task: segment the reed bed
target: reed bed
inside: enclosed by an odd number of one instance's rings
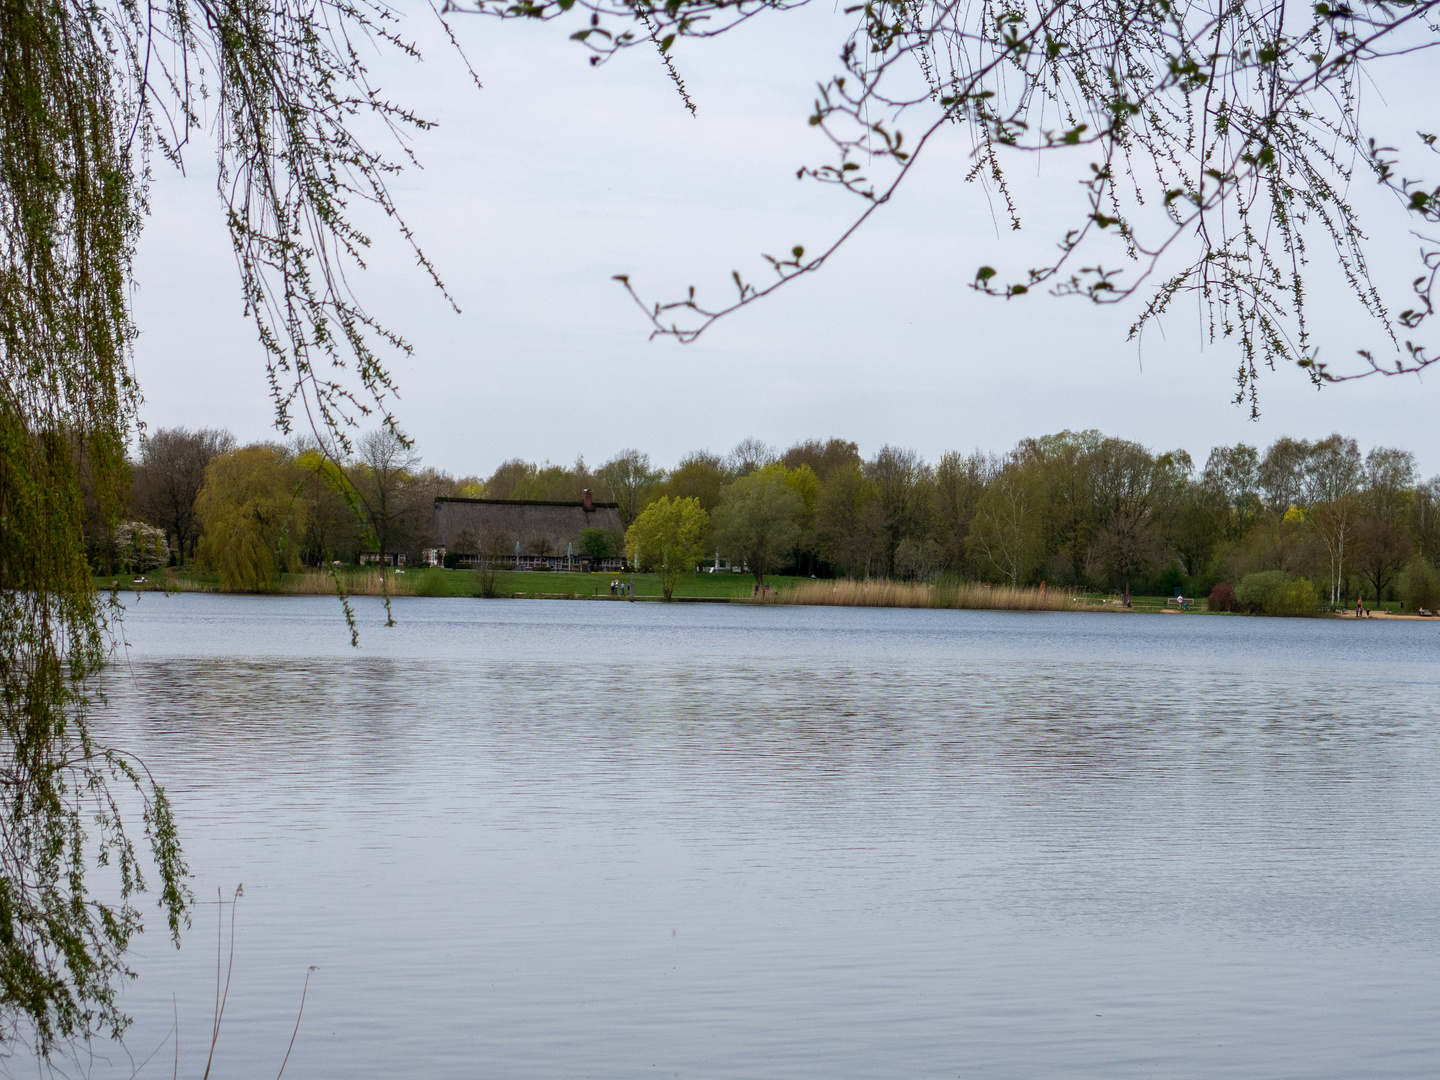
[[[392,573],[383,575],[378,571],[342,572],[338,576],[347,594],[357,596],[380,596],[386,593],[386,582],[388,578],[388,593],[392,596],[408,596],[417,594],[417,589],[405,576]],[[297,595],[333,595],[337,592],[335,580],[327,573],[313,572],[289,576],[283,580],[277,591],[282,594]]]
[[[1074,597],[1070,591],[983,585],[975,583],[937,584],[892,581],[884,579],[838,580],[811,581],[770,593],[763,602],[776,604],[1029,611],[1057,611],[1087,609],[1092,606]]]

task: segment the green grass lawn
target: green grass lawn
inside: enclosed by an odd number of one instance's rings
[[[92,578],[95,589],[106,592],[115,587],[125,591],[163,591],[167,589],[188,588],[193,591],[218,591],[218,575],[212,571],[205,571],[187,566],[183,568],[157,569],[142,575],[124,573],[105,576],[97,575]]]
[[[1170,597],[1162,595],[1142,595],[1132,594],[1131,598],[1132,610],[1150,612],[1165,610]],[[1101,593],[1089,593],[1077,590],[1074,595],[1092,604],[1100,604],[1104,602],[1119,606],[1120,600],[1117,594]],[[1186,595],[1191,605],[1186,611],[1190,612],[1203,612],[1207,610],[1204,599]]]

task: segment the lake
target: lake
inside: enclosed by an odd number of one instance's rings
[[[137,1019],[125,1052],[97,1045],[91,1076],[125,1076],[160,1046],[140,1076],[172,1076],[177,1015],[182,1077],[202,1073],[215,1003],[217,893],[245,884],[236,914],[234,969],[212,1077],[274,1076],[289,1044],[307,968],[316,966],[286,1077],[722,1078],[1373,1077],[1434,1075],[1440,1039],[1440,624],[1206,617],[399,598],[390,629],[377,600],[357,599],[362,648],[353,649],[333,598],[128,596],[125,634],[95,726],[101,738],[139,755],[174,797],[197,900],[194,927],[177,954],[153,911],[124,1004]]]

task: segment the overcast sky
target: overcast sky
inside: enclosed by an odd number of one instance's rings
[[[855,213],[855,199],[794,177],[797,166],[829,160],[807,118],[816,81],[832,72],[845,24],[822,8],[757,20],[726,39],[685,44],[677,58],[699,115],[686,113],[653,52],[637,50],[595,70],[564,28],[456,18],[456,32],[485,87],[476,90],[425,14],[411,21],[428,59],[421,65],[386,61],[377,68],[384,89],[440,124],[414,142],[424,170],[408,170],[393,185],[402,208],[463,310],[455,316],[398,244],[381,232],[360,295],[415,345],[415,358],[393,364],[402,395],[395,409],[428,463],[456,474],[487,474],[506,457],[597,464],[621,448],[638,447],[666,466],[694,448],[723,452],[748,435],[782,447],[809,436],[853,438],[867,456],[887,442],[916,449],[932,461],[947,449],[1003,451],[1025,436],[1092,427],[1160,449],[1187,448],[1200,464],[1211,446],[1345,432],[1361,442],[1413,449],[1426,476],[1440,471],[1440,378],[1372,379],[1316,391],[1298,369],[1262,373],[1260,421],[1232,403],[1238,351],[1204,341],[1194,308],[1174,314],[1138,348],[1125,334],[1137,312],[1036,295],[1011,303],[981,297],[965,287],[982,263],[1015,278],[1052,248],[1077,204],[1070,164],[1028,161],[1019,182],[1025,231],[998,230],[985,191],[962,182],[968,147],[958,139],[926,153],[908,187],[824,271],[717,325],[692,346],[648,339],[648,325],[610,276],[625,271],[648,297],[675,299],[691,282],[716,299],[726,296],[731,268],[762,279],[760,253],[822,247]],[[137,264],[138,365],[148,426],[225,426],[243,440],[274,437],[262,355],[241,307],[237,278],[205,155],[192,153],[186,178],[161,171]],[[1314,301],[1323,358],[1339,368],[1380,333],[1323,277]],[[1422,124],[1406,112],[1428,102],[1426,61],[1414,60],[1371,91],[1370,103],[1398,141]],[[1417,242],[1400,228],[1377,236],[1373,265],[1398,298],[1415,271]],[[1386,204],[1368,187],[1356,200],[1383,210]]]

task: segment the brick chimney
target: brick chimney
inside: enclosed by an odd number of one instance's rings
[[[585,512],[591,512],[594,508],[592,493],[590,489],[583,489],[582,496],[583,508]]]

